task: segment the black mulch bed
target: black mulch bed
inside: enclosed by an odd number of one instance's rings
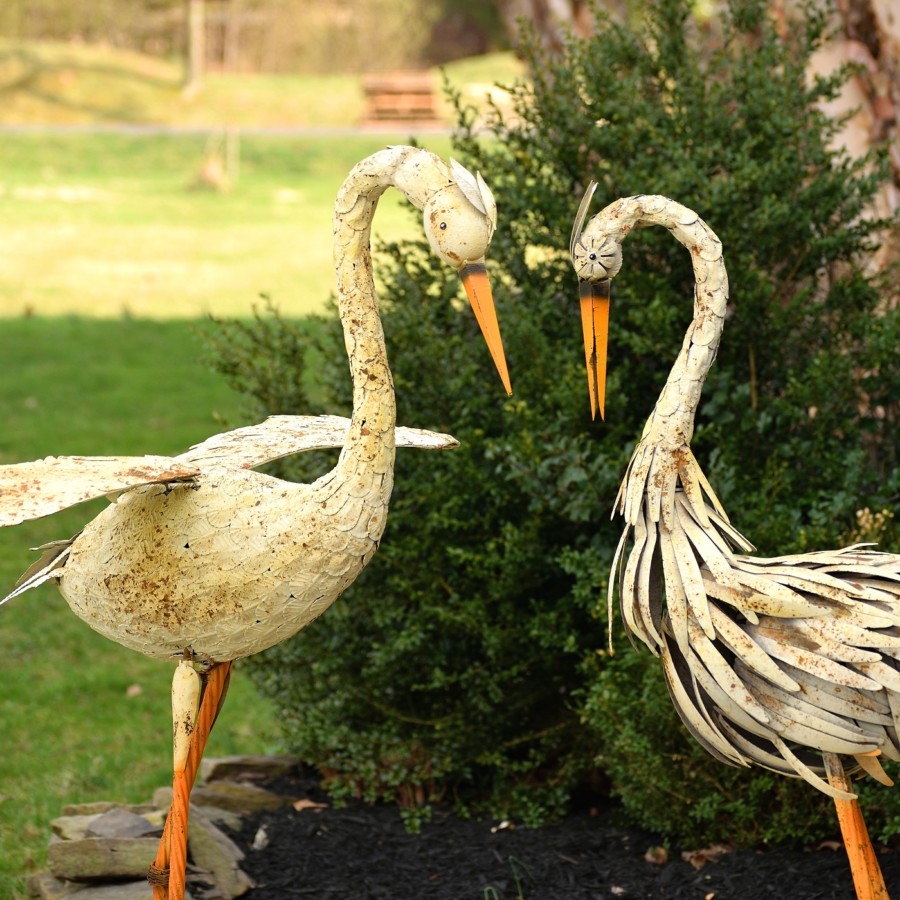
[[[345,808],[296,811],[291,805],[246,819],[243,831],[233,836],[247,855],[241,866],[257,884],[244,900],[290,900],[296,898],[339,900],[599,900],[603,898],[665,898],[669,900],[850,900],[855,896],[844,850],[824,849],[805,851],[733,851],[697,870],[674,849],[664,864],[646,862],[645,853],[663,842],[656,836],[625,825],[615,809],[586,807],[572,813],[559,824],[538,830],[497,827],[499,822],[464,820],[439,807],[418,836],[406,833],[397,808],[351,801]],[[268,789],[293,797],[329,802],[312,774],[302,771],[267,785]],[[889,890],[900,899],[900,851],[884,851],[880,858]]]

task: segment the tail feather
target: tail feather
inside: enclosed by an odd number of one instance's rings
[[[12,592],[0,600],[0,606],[30,589],[58,577],[62,572],[72,544],[75,538],[51,542],[35,549],[43,551],[41,555],[23,574],[16,583]]]

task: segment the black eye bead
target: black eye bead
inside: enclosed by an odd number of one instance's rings
[[[597,254],[593,252],[589,254],[589,259],[592,261],[596,261],[597,257]]]
[[[447,227],[447,223],[445,222],[441,222],[439,226],[441,230],[445,230]]]

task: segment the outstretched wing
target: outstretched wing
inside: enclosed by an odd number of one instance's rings
[[[188,461],[158,456],[120,457],[96,457],[70,456],[66,457],[49,457],[36,461],[0,466],[0,527],[14,525],[54,513],[74,505],[115,492],[147,484],[188,479],[200,473],[198,467]]]
[[[150,456],[90,457],[81,456],[51,457],[36,461],[0,466],[0,527],[9,526],[48,515],[89,500],[147,484],[179,481],[199,475],[204,467],[214,463],[248,469],[293,454],[311,450],[344,447],[350,419],[334,416],[271,416],[262,423],[214,435],[177,457]],[[396,447],[438,450],[455,448],[459,443],[450,435],[399,426],[396,430]]]
[[[250,468],[297,453],[317,449],[342,448],[345,442],[350,422],[346,417],[330,416],[305,416],[280,415],[271,416],[261,423],[212,436],[177,457],[178,460],[202,466],[214,463]],[[396,446],[431,450],[452,449],[458,446],[458,441],[449,435],[398,426],[395,431]]]

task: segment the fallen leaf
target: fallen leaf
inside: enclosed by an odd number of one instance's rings
[[[318,811],[328,808],[328,804],[313,801],[307,798],[302,798],[293,803],[293,807],[296,811],[301,812],[304,810],[311,810]]]
[[[683,860],[688,862],[697,870],[702,869],[707,863],[716,861],[726,854],[732,851],[733,847],[725,844],[714,844],[709,847],[691,851],[683,851],[681,855]]]
[[[667,863],[669,860],[668,850],[664,847],[660,846],[655,846],[648,848],[644,855],[644,860],[649,863],[660,865]]]
[[[137,697],[142,695],[143,689],[140,684],[135,683],[130,685],[126,688],[126,697],[131,698]]]
[[[825,840],[817,845],[816,849],[829,849],[833,851],[838,851],[843,849],[843,844],[841,841],[831,840]]]

